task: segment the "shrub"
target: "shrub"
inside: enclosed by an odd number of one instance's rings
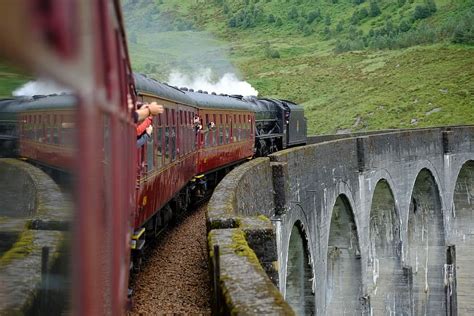
[[[462,44],[474,44],[474,9],[470,9],[472,10],[466,14],[455,27],[452,37],[452,42]]]
[[[325,25],[329,26],[330,24],[331,26],[331,18],[328,14],[325,19]]]
[[[310,24],[317,19],[320,18],[320,12],[319,10],[317,11],[312,11],[308,13],[307,22],[309,24]]]
[[[288,13],[288,18],[292,20],[293,19],[297,19],[299,16],[298,12],[296,8],[297,7],[292,7],[292,8]]]
[[[375,17],[381,14],[381,11],[377,3],[378,2],[372,1],[370,3],[370,7],[369,14],[371,17]]]
[[[429,6],[423,5],[417,5],[413,14],[414,21],[415,20],[424,19],[432,15],[432,13],[428,7]]]
[[[268,22],[271,23],[275,23],[276,21],[276,20],[273,14],[270,14],[268,17]]]

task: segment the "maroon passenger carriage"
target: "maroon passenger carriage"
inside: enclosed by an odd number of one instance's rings
[[[153,118],[153,138],[139,150],[137,209],[134,222],[135,232],[132,245],[138,261],[146,236],[157,236],[170,220],[186,209],[188,205],[206,195],[207,189],[213,186],[229,169],[254,155],[254,139],[255,109],[252,104],[229,96],[220,96],[172,87],[136,73],[135,78],[137,94],[140,100],[148,102],[155,101],[165,106],[165,112]],[[196,129],[193,120],[196,115],[200,118],[201,130]],[[214,128],[209,128],[210,122],[214,123]]]
[[[73,220],[70,224],[69,240],[66,244],[70,267],[66,280],[55,279],[62,292],[66,293],[63,312],[80,315],[123,314],[126,309],[130,252],[131,219],[135,203],[135,187],[136,169],[130,167],[136,164],[135,129],[127,103],[127,94],[132,93],[133,80],[128,55],[119,0],[16,0],[12,1],[0,1],[2,16],[0,20],[0,55],[2,59],[38,76],[50,78],[71,89],[77,98],[72,107],[66,110],[52,107],[22,115],[21,154],[39,163],[68,171],[74,179],[72,195],[74,203]],[[68,143],[69,149],[54,136],[57,129],[61,132],[73,126],[73,143]],[[46,306],[44,310],[35,313],[53,313],[54,306]],[[25,271],[15,277],[19,279],[31,272]],[[0,285],[5,285],[8,280],[2,279]],[[0,296],[0,301],[10,299]]]

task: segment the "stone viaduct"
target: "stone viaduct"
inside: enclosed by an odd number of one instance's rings
[[[215,308],[246,314],[265,312],[285,314],[291,309],[297,314],[336,315],[474,315],[474,272],[470,263],[474,258],[474,126],[455,127],[394,131],[366,134],[310,138],[310,145],[282,151],[265,158],[259,158],[232,171],[217,187],[208,207],[209,241],[214,272],[216,298]],[[273,283],[281,290],[275,292]]]

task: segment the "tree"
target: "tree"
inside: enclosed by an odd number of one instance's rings
[[[344,23],[342,19],[341,21],[339,21],[336,27],[336,31],[337,33],[341,33],[344,29]]]
[[[370,3],[370,7],[369,14],[371,17],[375,17],[381,14],[381,11],[377,3],[378,2],[372,1]]]

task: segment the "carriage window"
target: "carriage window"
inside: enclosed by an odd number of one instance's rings
[[[218,144],[221,145],[223,144],[224,138],[224,133],[223,126],[224,124],[222,114],[220,114],[219,117],[219,136],[219,140]]]
[[[226,142],[227,144],[230,143],[230,116],[228,115],[226,115]]]
[[[217,120],[217,115],[215,114],[213,114],[213,121],[214,121],[216,125],[216,129],[214,131],[213,130],[211,135],[212,141],[212,146],[216,146],[217,145],[217,141],[218,127],[219,124]]]
[[[52,129],[52,143],[55,144],[59,144],[59,137],[58,120],[58,116],[56,115],[53,116]]]
[[[149,137],[146,144],[147,167],[147,171],[153,170],[154,168],[154,140],[153,142],[154,138],[153,137]]]
[[[206,114],[205,119],[203,123],[203,127],[205,131],[204,137],[205,141],[204,140],[205,146],[205,147],[209,147],[210,143],[210,130],[208,128],[209,120],[209,116],[210,115]]]
[[[237,120],[236,119],[236,114],[234,114],[233,117],[233,119],[231,123],[231,129],[232,135],[231,133],[232,142],[236,142],[237,141],[236,132],[237,132],[236,129]]]
[[[161,126],[161,115],[158,115],[157,122],[157,126],[155,135],[156,141],[155,139],[156,147],[156,164],[159,169],[163,164],[163,152],[162,154],[163,148],[162,144],[163,138],[162,140],[163,132],[162,134],[163,129]]]
[[[176,144],[176,129],[175,127],[171,127],[170,132],[170,139],[171,147],[170,145],[171,155],[171,159],[173,162],[176,158],[177,151]]]
[[[170,127],[166,127],[165,130],[165,164],[168,164],[170,161]]]

